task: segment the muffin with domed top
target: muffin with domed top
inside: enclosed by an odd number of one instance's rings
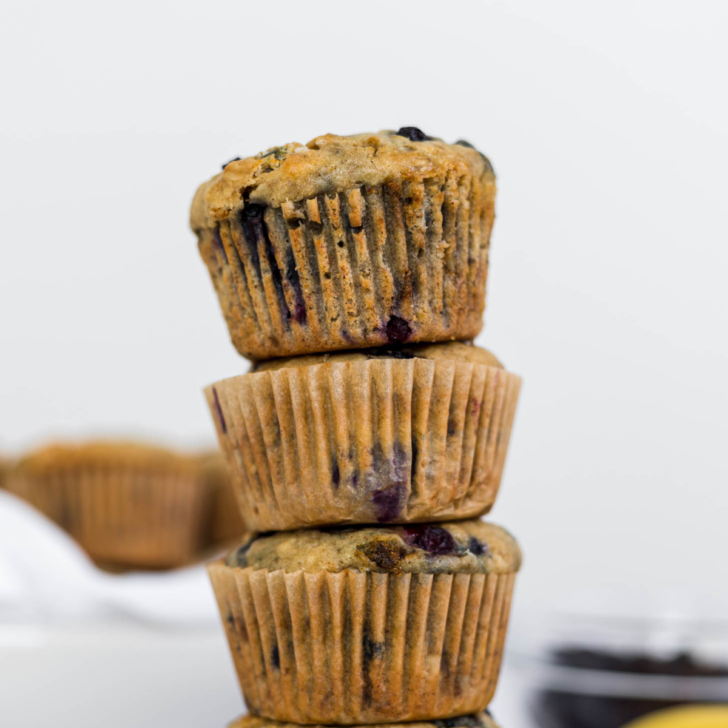
[[[398,130],[349,136],[323,135],[304,145],[292,143],[225,164],[223,171],[197,189],[189,218],[211,276],[235,347],[243,356],[259,359],[391,344],[469,339],[477,335],[482,327],[490,234],[494,220],[495,178],[490,161],[464,141],[450,145],[411,126]]]
[[[463,521],[438,524],[377,527],[313,529],[252,536],[226,558],[208,567],[245,701],[252,712],[269,719],[294,723],[346,724],[439,720],[476,713],[486,708],[495,690],[503,648],[515,575],[520,566],[521,553],[513,537],[500,527],[479,521]]]

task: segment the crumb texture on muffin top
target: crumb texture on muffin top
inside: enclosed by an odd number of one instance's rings
[[[404,526],[312,529],[252,536],[227,557],[227,566],[257,569],[312,572],[327,571],[336,573],[347,569],[383,573],[487,573],[502,574],[515,572],[520,568],[521,552],[514,538],[502,527],[476,520],[436,524],[413,524]]]
[[[450,145],[439,139],[408,133],[406,127],[398,132],[390,131],[342,136],[328,134],[317,137],[307,144],[291,143],[262,152],[253,157],[233,160],[224,166],[223,171],[199,187],[192,206],[189,222],[194,231],[212,228],[220,221],[250,204],[277,207],[288,201],[299,201],[320,195],[340,192],[355,187],[376,187],[393,179],[416,182],[453,172],[459,176],[488,177],[495,181],[493,169],[488,159],[465,141]]]
[[[400,359],[404,360],[417,358],[435,361],[445,361],[450,360],[483,365],[500,369],[504,368],[500,361],[488,350],[474,345],[470,342],[442,342],[435,344],[427,344],[375,347],[368,349],[298,356],[255,362],[251,368],[251,372],[273,371],[282,369],[313,366],[319,364],[328,364],[387,359]]]

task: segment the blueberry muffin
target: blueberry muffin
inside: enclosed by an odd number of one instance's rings
[[[409,126],[400,130],[344,136],[326,134],[304,145],[293,143],[270,149],[250,158],[233,160],[196,192],[189,219],[216,290],[235,347],[244,356],[257,359],[421,341],[463,340],[475,337],[482,327],[490,234],[494,220],[495,178],[490,162],[465,141],[450,145]]]
[[[13,462],[10,458],[0,455],[0,489],[4,488],[5,481],[8,473],[12,467]]]
[[[211,546],[237,541],[243,536],[246,530],[224,457],[218,449],[204,453],[201,457],[201,465],[204,479],[210,494],[210,515],[206,543]]]
[[[443,719],[482,711],[492,698],[497,682],[515,575],[522,559],[516,541],[500,527],[475,520],[440,524],[307,530],[250,537],[224,560],[211,564],[208,568],[246,703],[254,714],[285,722],[354,724]]]
[[[494,503],[501,480],[521,379],[505,371],[499,361],[487,350],[459,342],[426,345],[411,345],[281,359],[257,364],[250,373],[227,379],[207,388],[206,395],[248,527],[252,530],[288,529],[327,524],[394,523],[472,518],[487,512]]]
[[[198,459],[141,443],[119,442],[91,442],[81,444],[61,443],[45,447],[20,459],[8,475],[7,489],[26,500],[67,531],[96,562],[125,567],[162,568],[178,566],[190,562],[201,548],[208,511],[207,491]]]
[[[475,715],[470,715],[429,722],[419,722],[407,724],[406,728],[499,728],[487,710]],[[282,723],[250,714],[242,717],[230,724],[227,728],[299,728],[298,724],[290,724]],[[382,723],[378,728],[401,728],[401,724],[389,723]],[[315,728],[327,728],[324,726],[318,726]]]

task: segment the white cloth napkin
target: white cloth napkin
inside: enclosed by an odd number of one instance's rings
[[[110,574],[98,569],[76,543],[61,529],[25,502],[0,490],[0,619],[56,621],[128,617],[159,624],[207,626],[215,623],[219,618],[213,594],[204,566],[198,565],[169,572]]]

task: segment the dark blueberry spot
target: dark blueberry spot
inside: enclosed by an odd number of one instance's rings
[[[383,655],[385,646],[383,642],[375,641],[370,638],[367,630],[363,636],[362,640],[363,656],[365,665],[374,659],[379,658]]]
[[[215,387],[212,388],[213,394],[214,406],[216,414],[222,430],[223,434],[227,434],[227,428],[226,423],[221,407],[217,391]]]
[[[237,566],[241,568],[245,568],[248,565],[247,554],[252,545],[260,538],[271,535],[273,532],[262,532],[256,534],[248,541],[229,554],[226,560],[227,565],[232,567]]]
[[[306,308],[304,303],[300,302],[295,304],[294,307],[293,317],[299,324],[303,324],[306,322],[307,316]]]
[[[295,301],[293,313],[293,318],[300,324],[305,323],[307,316],[307,312],[299,275],[296,265],[295,257],[292,249],[289,249],[286,262],[286,277],[294,291]]]
[[[332,459],[332,481],[334,485],[335,489],[338,489],[340,482],[340,471],[337,459],[334,456]]]
[[[455,717],[431,721],[438,728],[482,728],[482,724],[478,717],[474,715],[469,715],[465,716]]]
[[[473,555],[480,556],[486,554],[488,550],[488,546],[477,539],[473,536],[470,540],[468,544],[468,549]]]
[[[357,551],[359,551],[370,561],[384,571],[391,572],[399,571],[401,561],[407,554],[405,547],[399,539],[390,537],[371,541],[357,547]]]
[[[339,248],[343,248],[344,246],[344,242],[343,240],[339,240],[337,243],[337,245]]]
[[[424,141],[432,139],[417,127],[401,127],[396,133],[396,135],[405,137],[412,141]]]
[[[389,488],[375,491],[372,497],[372,501],[374,505],[376,518],[379,523],[385,523],[393,521],[400,516],[404,503],[406,489],[404,485],[400,484],[396,484]]]
[[[358,483],[359,477],[358,472],[354,472],[351,476],[350,481],[352,487],[356,489],[358,487]]]
[[[234,631],[236,628],[235,620],[232,614],[228,614],[226,618],[226,620],[228,624],[230,629]]]
[[[367,625],[362,638],[362,649],[363,655],[362,663],[364,680],[363,699],[364,706],[372,704],[372,681],[369,667],[373,660],[381,660],[384,654],[385,644],[371,639],[369,635],[369,630]]]
[[[446,555],[456,553],[457,549],[455,542],[451,534],[445,529],[441,527],[428,525],[424,525],[418,526],[406,526],[404,539],[408,545],[428,552],[433,555]]]
[[[263,219],[264,208],[263,206],[255,204],[248,204],[242,209],[241,216],[250,221]]]
[[[312,234],[318,236],[323,232],[323,224],[319,222],[313,221],[309,221],[308,227]]]
[[[404,343],[409,339],[413,332],[408,322],[399,316],[393,315],[390,318],[386,326],[386,333],[389,341]]]
[[[416,469],[418,453],[418,447],[416,439],[412,439],[411,446],[411,478],[414,479]]]
[[[354,226],[352,227],[351,228],[351,232],[354,234],[360,234],[363,230],[363,226]]]
[[[237,157],[232,159],[226,163],[222,165],[222,170],[224,170],[227,166],[233,162],[238,161],[240,161],[241,157]]]
[[[287,220],[287,224],[289,228],[289,229],[293,230],[297,229],[301,225],[303,221],[299,218],[292,218]]]
[[[271,663],[275,669],[280,669],[280,657],[279,648],[277,644],[272,647],[271,653]]]
[[[447,434],[449,437],[453,437],[456,433],[455,423],[451,421],[448,421]]]
[[[392,347],[378,347],[366,350],[365,353],[368,358],[381,358],[379,357],[398,359],[413,359],[416,355],[409,351],[394,346]]]

